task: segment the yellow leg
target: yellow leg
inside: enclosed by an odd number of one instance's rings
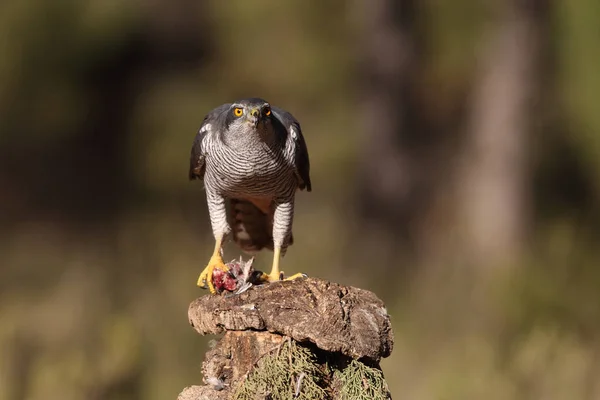
[[[196,284],[200,287],[204,287],[208,286],[208,288],[212,294],[216,293],[213,283],[213,272],[215,268],[227,271],[227,267],[224,263],[222,258],[220,254],[222,242],[222,238],[216,240],[215,247],[212,255],[207,266],[205,268],[200,275]]]
[[[281,280],[282,275],[283,277],[283,272],[280,272],[279,265],[280,260],[281,256],[281,250],[278,246],[274,250],[274,254],[272,268],[271,272],[267,275],[263,273],[262,280],[272,282]],[[298,273],[282,280],[293,280],[302,277],[306,277],[306,275],[302,273]]]
[[[280,280],[281,275],[280,273],[279,264],[281,251],[279,247],[274,248],[274,254],[271,273],[268,275],[266,279],[271,282]]]

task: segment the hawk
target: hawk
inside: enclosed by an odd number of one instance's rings
[[[259,98],[248,98],[219,106],[208,113],[204,119],[192,145],[189,174],[190,180],[203,179],[215,245],[213,253],[206,267],[198,278],[198,287],[208,287],[211,293],[215,293],[212,277],[214,269],[228,270],[222,259],[222,245],[230,233],[234,241],[245,253],[253,254],[266,247],[274,252],[271,273],[262,275],[261,280],[270,282],[282,279],[279,263],[287,248],[293,241],[292,229],[295,195],[298,190],[311,191],[310,168],[308,151],[299,123],[290,113]],[[296,274],[286,279],[295,279],[303,274]]]

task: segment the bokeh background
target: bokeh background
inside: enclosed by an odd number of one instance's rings
[[[392,317],[396,340],[394,353],[381,363],[395,399],[600,399],[600,23],[600,3],[595,0],[353,0],[251,0],[11,0],[0,2],[0,398],[5,400],[174,399],[185,386],[201,382],[201,357],[209,339],[198,336],[186,322],[189,301],[205,293],[194,285],[214,246],[201,183],[187,181],[190,146],[204,115],[216,105],[242,97],[259,96],[291,111],[301,122],[311,156],[313,193],[299,193],[294,231],[296,242],[282,262],[286,273],[298,272],[372,290],[384,300]],[[258,256],[257,266],[269,269],[271,253]],[[229,245],[225,258],[238,258],[240,251]]]

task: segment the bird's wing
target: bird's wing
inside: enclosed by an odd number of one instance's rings
[[[190,159],[189,178],[190,180],[199,179],[203,179],[205,167],[205,152],[203,146],[203,142],[206,136],[213,134],[218,134],[218,126],[223,114],[225,110],[229,109],[230,104],[224,104],[209,112],[205,117],[196,135],[192,146]]]
[[[293,161],[296,169],[296,175],[298,179],[298,185],[301,190],[305,189],[309,192],[311,191],[310,168],[309,156],[307,146],[301,130],[300,123],[289,112],[277,107],[272,107],[272,111],[277,118],[283,125],[287,131],[288,135],[287,142],[292,144],[294,157]]]

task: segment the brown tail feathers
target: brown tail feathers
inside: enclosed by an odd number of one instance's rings
[[[273,240],[272,236],[273,212],[271,211],[267,214],[262,211],[250,201],[237,199],[227,199],[227,208],[228,222],[232,229],[232,233],[233,241],[246,253],[253,254],[264,248],[273,251]],[[290,235],[288,246],[293,243],[293,236]]]

